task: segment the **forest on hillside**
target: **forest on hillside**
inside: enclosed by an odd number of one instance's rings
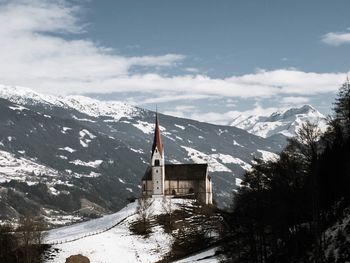
[[[299,131],[296,137],[289,140],[288,146],[281,152],[278,159],[268,161],[254,160],[253,169],[245,174],[242,186],[234,196],[232,211],[227,216],[227,225],[224,249],[228,262],[250,262],[255,263],[272,262],[350,262],[350,86],[347,81],[340,89],[333,106],[333,115],[329,117],[327,131],[321,135],[316,123],[306,123]]]

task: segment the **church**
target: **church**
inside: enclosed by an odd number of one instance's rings
[[[142,179],[142,195],[151,197],[164,196],[164,195],[177,197],[190,198],[194,198],[201,202],[208,204],[212,204],[212,183],[211,178],[208,174],[208,164],[165,164],[164,147],[161,138],[158,115],[156,113],[156,119],[154,137],[152,148],[151,161],[150,166],[148,166]]]

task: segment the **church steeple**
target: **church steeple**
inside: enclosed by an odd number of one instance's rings
[[[153,192],[152,194],[156,196],[163,195],[164,195],[165,170],[164,153],[163,143],[162,143],[159,123],[158,114],[156,111],[156,119],[153,145],[152,146],[151,168],[152,170]]]
[[[156,112],[155,130],[154,135],[154,139],[152,147],[152,157],[154,153],[156,149],[157,149],[162,157],[163,157],[163,144],[161,139],[161,135],[159,125],[158,113]]]

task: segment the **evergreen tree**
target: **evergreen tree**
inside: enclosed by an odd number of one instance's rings
[[[350,142],[349,138],[350,120],[350,98],[349,83],[345,83],[341,88],[334,106],[334,118],[329,121],[329,128],[325,134],[321,134],[316,124],[306,123],[298,133],[296,137],[290,140],[288,146],[280,155],[278,160],[272,161],[255,160],[251,170],[246,173],[241,187],[234,197],[233,212],[225,216],[227,224],[225,244],[224,249],[230,261],[237,262],[328,262],[335,256],[331,253],[325,254],[330,241],[325,239],[325,231],[337,222],[342,220],[350,208]],[[338,240],[336,245],[339,251],[343,251],[347,244]],[[342,254],[342,260],[349,255],[346,251]],[[342,235],[349,235],[345,231]]]
[[[339,91],[338,95],[334,104],[335,119],[342,129],[345,136],[349,138],[350,132],[350,85],[348,77],[346,83],[343,84]]]

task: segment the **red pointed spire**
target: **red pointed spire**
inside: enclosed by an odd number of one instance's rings
[[[161,138],[160,130],[159,125],[158,113],[156,113],[156,121],[155,128],[154,139],[152,147],[152,157],[156,148],[157,148],[161,156],[162,156],[163,152],[163,146]]]

